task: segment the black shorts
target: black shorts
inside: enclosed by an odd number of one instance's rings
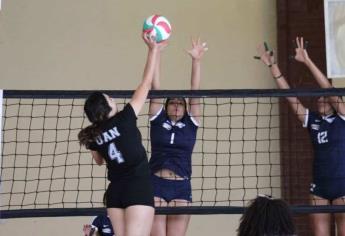
[[[108,187],[106,193],[106,208],[126,208],[130,206],[137,205],[143,205],[155,207],[154,206],[153,189],[150,178],[149,176],[143,176],[139,177],[133,177],[111,182]]]

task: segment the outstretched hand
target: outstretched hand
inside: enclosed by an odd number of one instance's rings
[[[201,59],[204,53],[208,50],[206,42],[201,42],[200,36],[196,41],[194,38],[191,39],[192,43],[192,48],[188,50],[186,50],[188,54],[193,58],[191,59],[199,60]]]
[[[142,38],[150,50],[162,50],[168,45],[168,41],[166,40],[162,41],[158,43],[156,42],[156,38],[153,36],[151,36],[147,33],[143,32],[142,34]]]
[[[301,38],[297,37],[296,37],[296,44],[295,53],[296,53],[294,58],[298,61],[303,63],[307,63],[309,59],[309,57],[306,48],[307,41],[304,41],[302,36]]]
[[[273,53],[273,51],[269,50],[268,46],[266,42],[262,43],[264,44],[259,44],[257,47],[257,52],[259,56],[256,56],[253,58],[261,60],[264,64],[270,67],[274,64],[276,64]]]

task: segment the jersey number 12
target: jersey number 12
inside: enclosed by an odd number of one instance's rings
[[[109,147],[108,148],[108,154],[111,160],[116,160],[118,164],[120,164],[124,162],[124,160],[122,154],[116,147],[115,143],[110,143]]]
[[[320,144],[327,143],[328,141],[327,135],[327,131],[322,131],[324,132],[321,132],[317,134],[318,142]]]

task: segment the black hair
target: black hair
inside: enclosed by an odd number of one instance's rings
[[[289,208],[288,204],[284,201],[280,199],[273,199],[268,196],[259,196],[251,201],[248,207],[242,216],[240,220],[240,224],[238,230],[238,236],[290,236],[295,235],[296,230],[293,222],[292,215]]]
[[[104,121],[108,119],[108,116],[111,111],[111,108],[108,103],[103,93],[99,92],[93,92],[86,100],[84,106],[84,111],[88,119],[91,123],[91,125],[81,130],[78,135],[78,138],[81,145],[85,145],[88,148],[91,142],[93,142],[94,138],[98,136],[101,131],[99,127]]]

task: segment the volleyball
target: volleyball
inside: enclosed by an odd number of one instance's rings
[[[154,36],[156,38],[156,42],[160,42],[166,40],[170,37],[171,31],[171,26],[168,20],[164,16],[158,15],[153,15],[149,17],[144,21],[143,30],[146,33],[150,36]]]

